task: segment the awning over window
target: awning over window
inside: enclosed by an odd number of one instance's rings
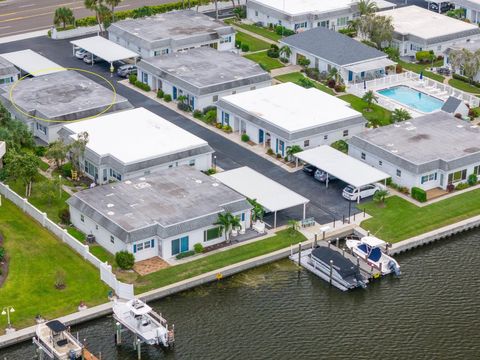
[[[383,59],[378,59],[364,62],[357,64],[346,66],[345,69],[354,73],[358,74],[364,72],[375,70],[383,69],[386,67],[396,65],[396,63],[387,58],[381,58]]]

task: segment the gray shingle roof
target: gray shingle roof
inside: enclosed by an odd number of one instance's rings
[[[463,102],[460,99],[450,96],[444,104],[441,109],[443,111],[451,114],[455,112],[461,104]]]
[[[385,53],[363,44],[347,36],[331,30],[322,27],[318,27],[280,40],[287,45],[309,53],[317,57],[327,60],[327,61],[341,66],[380,58],[388,56]]]
[[[19,71],[12,63],[0,56],[0,76],[7,75],[14,75],[19,74]]]

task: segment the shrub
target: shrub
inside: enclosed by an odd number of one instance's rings
[[[6,254],[5,248],[0,246],[0,262],[4,261],[5,257],[5,252]]]
[[[456,190],[462,190],[466,189],[471,186],[467,183],[464,182],[457,184],[455,187]]]
[[[277,153],[276,156],[277,159],[281,159],[282,157],[282,155]]]
[[[235,47],[239,49],[241,48],[242,44],[243,43],[239,40],[235,40]]]
[[[67,178],[72,176],[72,172],[71,174],[73,167],[72,165],[69,161],[61,166],[61,172],[63,177]]]
[[[209,168],[206,172],[207,175],[212,175],[216,173],[217,172],[216,169],[212,168]]]
[[[131,84],[135,84],[137,80],[137,76],[134,74],[130,74],[129,77],[129,83]]]
[[[468,177],[467,181],[470,186],[473,186],[477,184],[478,180],[478,178],[476,174],[470,174]]]
[[[374,42],[367,40],[362,40],[361,42],[365,45],[369,46],[370,47],[377,48],[377,46]]]
[[[357,33],[354,29],[347,28],[342,29],[338,30],[339,33],[346,35],[350,37],[354,37],[358,34]]]
[[[177,255],[176,258],[176,259],[180,259],[194,255],[195,255],[195,251],[186,251],[188,252],[183,252]]]
[[[195,110],[193,113],[193,117],[197,119],[202,119],[203,117],[203,113],[199,110]]]
[[[305,68],[309,66],[310,64],[310,60],[306,58],[302,58],[297,61],[298,65],[305,67]]]
[[[120,251],[115,254],[115,260],[118,266],[123,270],[130,270],[132,269],[134,265],[135,259],[133,254],[125,250],[121,251]]]
[[[210,106],[208,106],[202,109],[203,114],[205,115],[210,111],[214,110],[216,115],[217,107],[212,105]]]
[[[250,49],[248,44],[242,44],[241,47],[242,52],[248,52]]]
[[[58,211],[58,216],[62,224],[66,224],[66,225],[70,223],[70,213],[68,208],[63,208]]]
[[[215,125],[216,128],[218,129],[222,129],[222,124],[217,122]]]
[[[241,140],[244,142],[248,142],[250,139],[248,135],[246,134],[242,134],[241,136]]]
[[[47,147],[41,146],[36,146],[34,150],[35,154],[40,157],[43,157],[45,154],[47,150]]]
[[[64,270],[62,269],[60,269],[56,271],[55,277],[55,281],[54,285],[56,289],[61,290],[65,288],[66,286],[66,274]]]
[[[328,79],[327,86],[330,88],[334,88],[336,84],[336,83],[334,79],[330,79],[329,81]]]
[[[270,46],[270,50],[271,49],[275,51],[279,51],[279,47],[275,44],[271,44]]]
[[[197,243],[194,245],[194,249],[195,253],[202,253],[204,250],[204,248],[202,244],[201,243]]]
[[[279,58],[279,51],[272,48],[267,51],[267,56],[273,58]]]
[[[164,95],[164,91],[160,89],[158,89],[157,92],[157,98],[163,98],[165,94]]]
[[[273,149],[269,148],[267,151],[268,156],[269,155],[273,155],[274,153]]]
[[[165,94],[163,98],[165,102],[171,102],[172,100],[172,98],[170,94]]]
[[[180,110],[184,111],[189,112],[191,111],[191,107],[187,104],[182,102],[178,102],[177,104],[177,108]]]
[[[278,25],[276,25],[274,29],[277,34],[277,35],[286,36],[294,35],[295,33],[295,32],[282,26]]]
[[[217,111],[216,109],[212,109],[208,111],[207,111],[204,116],[204,121],[209,124],[210,124],[216,121],[217,117]]]
[[[432,61],[432,57],[434,56],[433,51],[418,51],[417,53],[416,51],[415,57],[418,62],[427,62]]]
[[[150,86],[149,85],[142,82],[138,80],[136,81],[135,82],[135,86],[145,91],[147,91],[147,92],[151,90]]]
[[[423,189],[416,187],[412,187],[411,192],[411,194],[412,198],[413,198],[420,202],[425,202],[427,201],[427,197],[426,193]]]
[[[342,84],[336,84],[334,88],[336,92],[345,92],[346,86]]]
[[[397,64],[395,70],[397,74],[401,73],[403,72],[403,68],[401,64]]]
[[[222,128],[222,130],[228,133],[232,132],[232,130],[231,126],[227,125],[223,125]]]
[[[289,59],[284,57],[280,57],[279,60],[283,63],[285,64],[289,62]]]
[[[331,144],[331,147],[346,154],[348,153],[348,144],[346,141],[342,140],[339,140]]]
[[[313,79],[315,80],[319,80],[320,78],[320,73],[318,69],[316,68],[307,68],[306,70],[305,68],[305,73],[308,77]]]

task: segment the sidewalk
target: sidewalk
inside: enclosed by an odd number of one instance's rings
[[[118,82],[118,83],[142,94],[185,117],[201,126],[210,130],[239,145],[253,152],[287,171],[291,173],[301,170],[302,167],[295,168],[293,163],[292,167],[283,162],[278,160],[274,157],[269,155],[266,153],[267,149],[260,145],[251,145],[242,141],[238,133],[227,133],[222,130],[215,127],[193,117],[191,113],[182,111],[177,108],[177,103],[173,101],[167,103],[162,99],[157,98],[155,93],[152,91],[148,92],[148,93],[130,84],[128,80],[123,80]]]
[[[262,36],[258,34],[240,27],[234,24],[229,25],[231,26],[237,31],[242,32],[255,38],[263,41],[270,44],[278,45],[279,43],[275,41],[268,38]]]
[[[302,68],[300,65],[289,65],[281,68],[273,69],[270,71],[272,78],[274,78],[278,76],[292,73],[301,72]]]

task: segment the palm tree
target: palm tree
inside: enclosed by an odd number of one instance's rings
[[[285,45],[280,48],[279,53],[281,56],[286,58],[289,59],[292,53],[292,52],[289,46]]]
[[[182,103],[185,103],[187,99],[187,96],[183,95],[181,95],[177,97],[177,100]]]
[[[73,12],[70,8],[64,7],[60,7],[55,10],[54,19],[54,21],[53,19],[55,25],[58,26],[61,24],[63,25],[63,29],[65,29],[67,24],[73,24],[75,20],[74,15],[73,17]]]
[[[260,222],[263,218],[264,214],[264,210],[262,206],[255,200],[257,199],[247,199],[248,201],[252,206],[251,215],[252,221],[260,220]]]
[[[216,225],[219,227],[220,231],[224,231],[224,235],[225,239],[228,243],[229,237],[232,227],[233,222],[235,222],[234,218],[236,218],[229,212],[225,212],[227,213],[220,213],[219,212],[217,221],[212,225]]]
[[[85,8],[94,12],[98,23],[100,32],[104,32],[103,31],[102,25],[106,15],[110,13],[110,11],[105,5],[104,0],[84,0],[84,2]]]
[[[375,202],[383,205],[385,201],[385,199],[388,195],[389,194],[388,190],[384,189],[380,190],[378,190],[374,193],[373,200]]]
[[[360,0],[358,4],[358,11],[360,15],[361,16],[374,14],[378,9],[377,4],[372,0]]]
[[[105,0],[106,4],[109,5],[110,5],[111,9],[110,9],[112,17],[112,22],[116,21],[115,20],[114,15],[115,6],[116,7],[124,0]]]
[[[408,120],[412,118],[410,113],[405,109],[398,108],[394,110],[391,116],[392,123],[393,122],[400,122]]]
[[[299,225],[298,221],[291,219],[292,220],[288,220],[288,228],[290,233],[293,233],[298,230],[299,226]]]
[[[379,103],[378,102],[378,98],[371,89],[363,95],[362,100],[367,103],[366,111],[370,111],[373,109],[371,109],[373,102]]]
[[[298,145],[291,145],[293,146],[288,146],[286,149],[286,153],[288,158],[290,159],[294,156],[293,155],[302,151],[302,148]]]

